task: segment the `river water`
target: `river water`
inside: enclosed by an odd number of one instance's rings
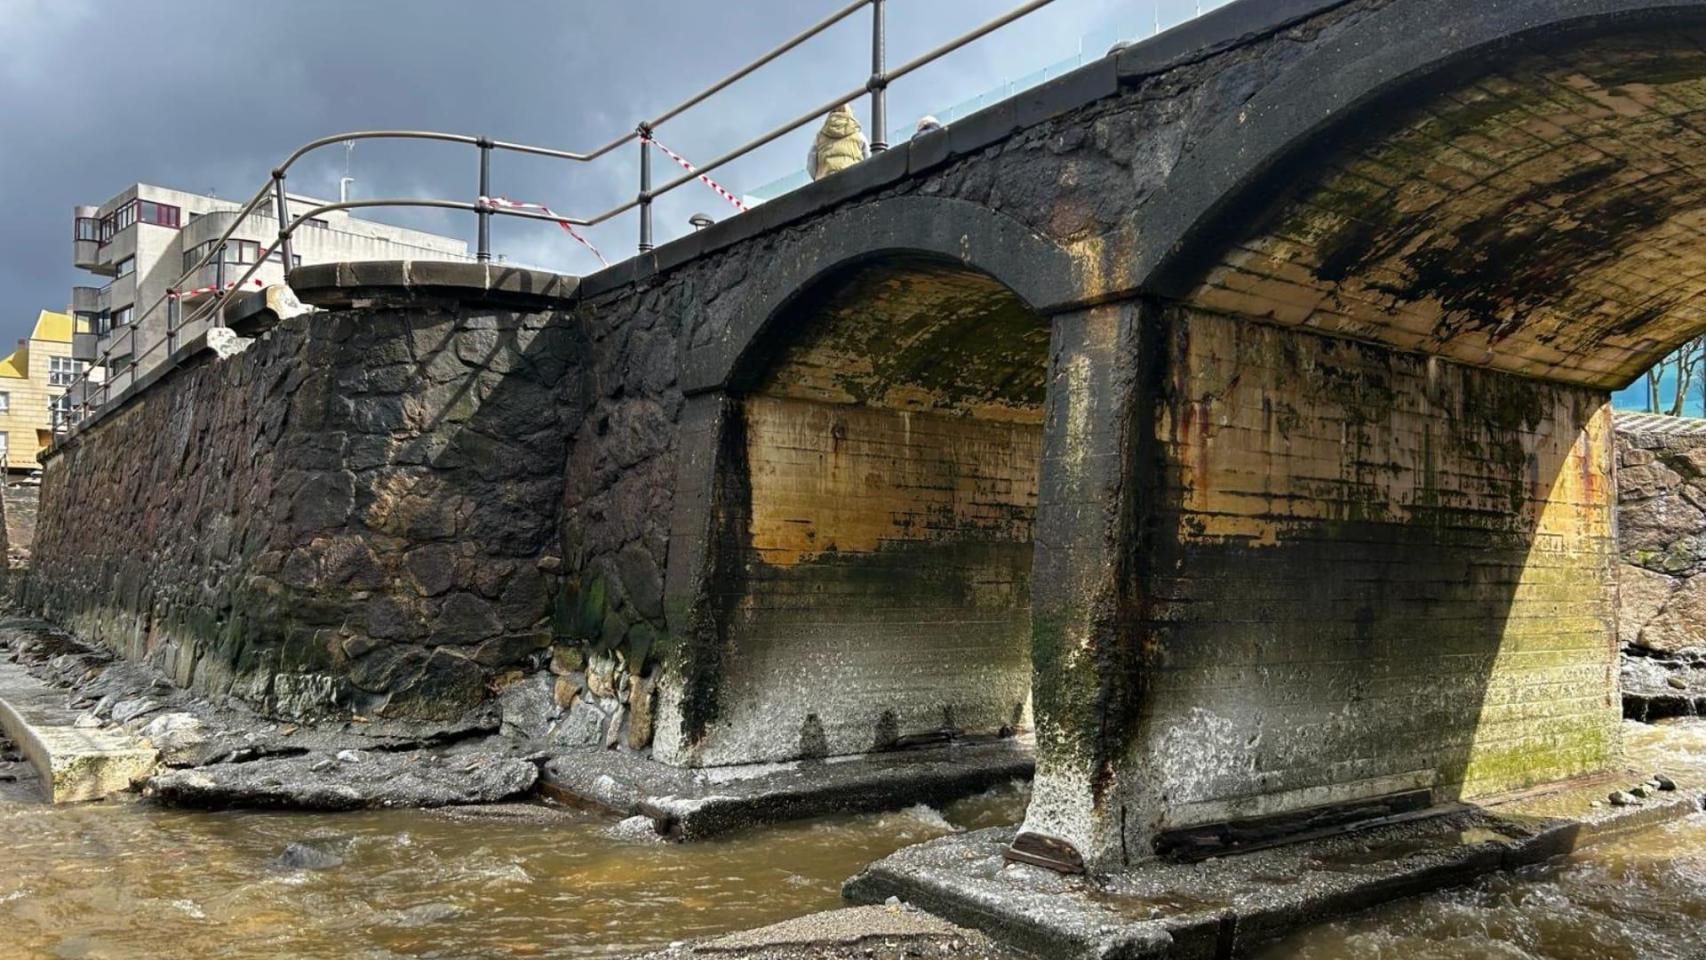
[[[137,802],[52,807],[0,793],[0,958],[203,958],[590,957],[623,955],[680,940],[759,925],[840,904],[839,885],[866,863],[905,845],[964,829],[1014,822],[1022,813],[1026,793],[1016,785],[949,806],[773,827],[718,841],[684,845],[661,842],[601,814],[520,804],[473,810],[312,814],[172,811]],[[1565,861],[1382,909],[1296,935],[1264,952],[1261,960],[1540,958],[1679,958],[1706,958],[1706,815],[1599,844]],[[294,842],[342,860],[321,871],[286,867],[276,859]],[[1706,722],[1667,733],[1706,758]]]

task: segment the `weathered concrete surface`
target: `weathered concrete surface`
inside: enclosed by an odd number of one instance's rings
[[[1121,957],[1211,958],[1239,955],[1293,930],[1383,902],[1464,883],[1489,872],[1540,862],[1607,835],[1697,813],[1706,797],[1706,766],[1682,751],[1666,751],[1660,738],[1628,758],[1642,765],[1621,775],[1445,814],[1193,864],[1153,862],[1113,876],[1076,878],[1002,861],[1014,831],[995,829],[943,838],[899,851],[849,880],[844,893],[855,903],[873,903],[895,895],[953,921],[983,929],[1002,943],[1046,958]],[[1610,805],[1607,794],[1648,778],[1656,768],[1676,781],[1675,792],[1647,788],[1648,798],[1628,807]]]
[[[0,731],[11,740],[36,769],[43,794],[52,803],[96,800],[127,791],[154,772],[158,761],[157,752],[148,744],[124,732],[82,723],[83,712],[66,707],[64,693],[36,678],[18,664],[0,660]]]
[[[1706,713],[1706,509],[1706,423],[1676,418],[1622,414],[1618,418],[1617,451],[1619,579],[1618,632],[1622,654],[1621,687],[1625,714],[1638,719]]]
[[[957,926],[907,906],[894,904],[851,908],[814,914],[751,930],[677,946],[647,956],[646,960],[809,960],[864,960],[874,957],[944,958],[963,957],[983,960],[1008,956],[983,934]]]
[[[366,753],[342,751],[337,754],[313,753],[297,756],[165,771],[149,778],[141,791],[145,797],[174,806],[209,808],[274,808],[327,811],[395,807],[425,808],[498,802],[529,794],[539,775],[539,766],[526,760],[478,752],[448,752]]]
[[[600,805],[625,815],[649,817],[657,834],[690,841],[762,824],[829,814],[899,809],[917,803],[937,805],[1031,776],[1035,765],[1028,745],[1013,740],[905,750],[854,757],[689,770],[618,752],[588,749],[554,757],[545,763],[539,788],[548,796]]]
[[[729,491],[712,536],[733,555],[721,557],[724,643],[742,653],[723,662],[716,687],[687,709],[702,732],[691,747],[666,738],[660,755],[707,765],[862,753],[929,735],[991,735],[1029,729],[1031,564],[1048,326],[989,276],[928,262],[863,271],[808,294],[775,322],[791,332],[741,405],[721,466]]]

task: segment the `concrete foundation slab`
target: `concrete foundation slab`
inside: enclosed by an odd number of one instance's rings
[[[0,662],[0,728],[37,771],[44,796],[53,804],[99,799],[130,789],[132,782],[148,777],[156,767],[157,753],[122,731],[77,725],[83,714],[66,706],[65,693],[34,678],[19,664]]]
[[[1003,956],[982,934],[956,926],[921,911],[894,904],[843,909],[818,913],[759,928],[697,942],[674,945],[643,960],[697,960],[704,957],[731,960],[863,960],[870,957],[947,958],[974,958],[986,960]]]
[[[1543,861],[1605,835],[1695,813],[1706,798],[1706,765],[1685,754],[1631,750],[1629,772],[1471,806],[1455,805],[1355,832],[1191,864],[1152,861],[1111,876],[1069,877],[1021,864],[1005,864],[1003,856],[1016,831],[1004,827],[947,837],[899,851],[850,879],[843,892],[854,903],[876,903],[895,896],[961,925],[982,929],[1005,944],[1048,958],[1216,958],[1237,955],[1295,929],[1406,896],[1466,883],[1488,872]],[[1649,789],[1629,807],[1611,804],[1609,794],[1643,782],[1657,771],[1674,781],[1676,790]]]
[[[823,760],[694,769],[669,766],[637,755],[592,748],[559,755],[545,764],[540,783],[541,792],[559,799],[592,803],[629,815],[646,815],[660,834],[683,840],[699,839],[759,824],[837,813],[895,809],[917,803],[940,804],[1018,779],[1029,779],[1035,770],[1030,745],[1018,739],[993,742],[958,744]]]

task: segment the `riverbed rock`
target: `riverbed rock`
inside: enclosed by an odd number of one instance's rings
[[[289,843],[281,853],[268,862],[268,866],[278,869],[293,870],[297,869],[318,870],[330,869],[342,865],[344,861],[342,857],[317,847],[302,843]]]
[[[393,807],[428,807],[495,802],[527,794],[537,781],[538,769],[532,762],[494,754],[440,754],[416,752],[372,754],[362,763],[340,763],[312,772],[323,756],[314,754],[215,765],[193,769],[172,769],[151,777],[144,785],[143,795],[168,805],[199,808],[246,808],[340,810]]]
[[[1623,791],[1615,791],[1608,795],[1609,802],[1614,806],[1622,807],[1639,805],[1639,800],[1630,793]]]
[[[560,712],[555,693],[556,677],[548,673],[540,673],[510,684],[499,695],[502,734],[529,739],[538,739],[547,736],[558,718]]]
[[[630,749],[641,750],[650,745],[653,733],[654,682],[637,675],[629,677],[629,691],[628,706],[629,714],[626,743]]]
[[[162,762],[168,766],[176,767],[192,765],[198,761],[208,738],[203,721],[189,713],[173,712],[154,716],[141,730],[140,736],[149,742],[159,754]]]
[[[164,708],[164,705],[154,699],[145,697],[119,701],[112,706],[111,719],[117,724],[126,724],[134,720]]]
[[[1618,603],[1618,629],[1620,642],[1627,644],[1636,642],[1644,628],[1655,619],[1680,584],[1677,578],[1630,563],[1619,564]]]
[[[574,700],[558,724],[551,738],[553,743],[564,746],[589,746],[603,743],[609,718],[601,709],[585,698]]]

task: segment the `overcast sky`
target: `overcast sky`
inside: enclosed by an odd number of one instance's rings
[[[610,140],[844,4],[844,0],[478,0],[274,0],[0,0],[0,180],[5,196],[0,263],[0,345],[25,334],[39,308],[64,309],[71,285],[106,282],[70,266],[72,206],[100,203],[137,180],[246,200],[283,156],[305,140],[358,128],[426,128],[580,150]],[[1103,48],[1112,36],[1139,37],[1191,15],[1195,0],[1057,0],[1053,5],[896,84],[890,94],[890,125],[900,127],[1078,52],[1083,38]],[[658,131],[660,140],[691,159],[704,160],[861,82],[869,70],[869,15],[860,14]],[[413,195],[470,200],[475,192],[472,147],[363,142],[350,153],[335,145],[307,158],[290,174],[291,191],[334,197],[347,161],[357,197]],[[581,167],[505,154],[494,161],[494,192],[578,214],[597,212],[629,198],[637,187],[633,149]],[[889,63],[894,65],[1016,5],[1019,0],[889,0]],[[497,218],[494,251],[520,262],[583,275],[598,265],[566,235],[548,225]],[[802,168],[810,126],[714,176],[739,195]],[[687,215],[702,210],[720,219],[732,210],[707,189],[691,183],[658,202],[659,242],[686,230]],[[472,216],[444,211],[374,216],[473,240]],[[636,225],[628,217],[591,232],[613,262],[633,253]]]

